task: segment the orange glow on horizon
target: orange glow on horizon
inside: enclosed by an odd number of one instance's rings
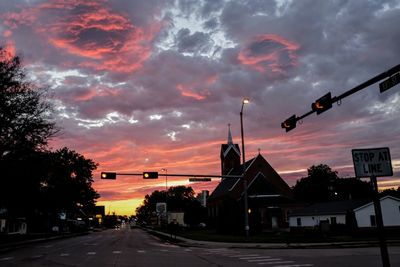
[[[124,215],[128,216],[135,215],[136,208],[140,206],[142,203],[143,199],[128,199],[126,200],[98,201],[95,205],[101,206],[105,206],[105,211],[106,215],[111,214],[115,212],[116,215]]]

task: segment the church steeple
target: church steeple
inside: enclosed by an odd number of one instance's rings
[[[238,144],[234,144],[231,132],[230,124],[228,124],[228,137],[227,144],[222,144],[221,147],[221,151],[220,155],[221,161],[221,171],[222,175],[226,175],[233,169],[240,166],[240,150]]]
[[[233,145],[233,141],[230,127],[231,125],[232,124],[228,124],[228,140],[227,144],[229,145]]]

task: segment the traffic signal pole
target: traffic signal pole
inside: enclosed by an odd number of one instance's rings
[[[240,175],[213,175],[195,174],[168,174],[170,173],[164,175],[167,177],[181,177],[208,178],[233,178],[237,179],[243,177]],[[127,176],[143,176],[143,173],[115,173],[116,175]]]
[[[399,72],[400,72],[400,64],[398,64],[390,69],[376,76],[357,86],[349,90],[338,96],[331,98],[331,104],[338,102],[347,97],[378,82]],[[286,131],[290,131],[290,130],[295,128],[296,127],[295,123],[312,114],[318,110],[312,110],[308,112],[299,117],[296,116],[294,122],[294,126],[292,125],[289,130],[288,128]],[[289,119],[287,120],[281,124],[282,128],[286,128],[285,124]]]
[[[346,97],[351,95],[357,92],[386,78],[391,76],[400,71],[400,64],[378,75],[363,83],[336,97],[332,97],[332,103],[339,101]]]

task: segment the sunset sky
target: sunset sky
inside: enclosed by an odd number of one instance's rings
[[[100,180],[99,171],[115,171],[123,173],[159,171],[164,168],[170,173],[220,174],[219,146],[227,141],[229,123],[235,143],[240,143],[240,110],[242,97],[250,97],[251,102],[244,107],[244,128],[247,159],[261,153],[290,186],[306,174],[307,167],[323,163],[338,171],[341,178],[354,176],[351,150],[355,148],[390,147],[394,177],[377,178],[381,187],[400,186],[400,84],[381,95],[377,84],[344,99],[341,104],[320,115],[312,114],[293,130],[287,133],[280,127],[282,121],[294,114],[299,116],[311,110],[311,103],[328,92],[336,96],[400,63],[400,1],[363,0],[348,1],[218,0],[148,0],[144,1],[102,0],[2,0],[0,4],[0,45],[7,48],[9,52],[22,56],[27,71],[34,82],[49,89],[49,94],[55,105],[55,117],[63,132],[50,143],[52,149],[67,147],[99,163],[93,186],[100,194],[99,204],[107,205],[106,210],[120,214],[132,214],[145,195],[157,189],[165,190],[165,179],[145,180],[137,176],[118,176],[116,180]],[[217,181],[191,184],[196,191],[215,188]],[[187,179],[168,179],[168,186],[189,185]]]

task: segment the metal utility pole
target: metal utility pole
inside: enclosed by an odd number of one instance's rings
[[[371,183],[373,188],[373,200],[375,212],[375,216],[378,235],[380,247],[382,261],[383,267],[390,267],[390,263],[387,245],[384,228],[383,222],[382,211],[379,197],[378,192],[378,188],[376,176],[372,175],[370,179],[371,179]]]
[[[242,176],[244,192],[243,191],[244,205],[244,214],[245,234],[247,240],[249,236],[249,229],[248,206],[247,184],[247,181],[245,176],[246,172],[245,159],[245,150],[244,141],[243,120],[243,110],[244,104],[250,103],[248,98],[244,98],[242,102],[242,104],[240,114],[241,133],[242,149],[242,153],[243,167]]]

